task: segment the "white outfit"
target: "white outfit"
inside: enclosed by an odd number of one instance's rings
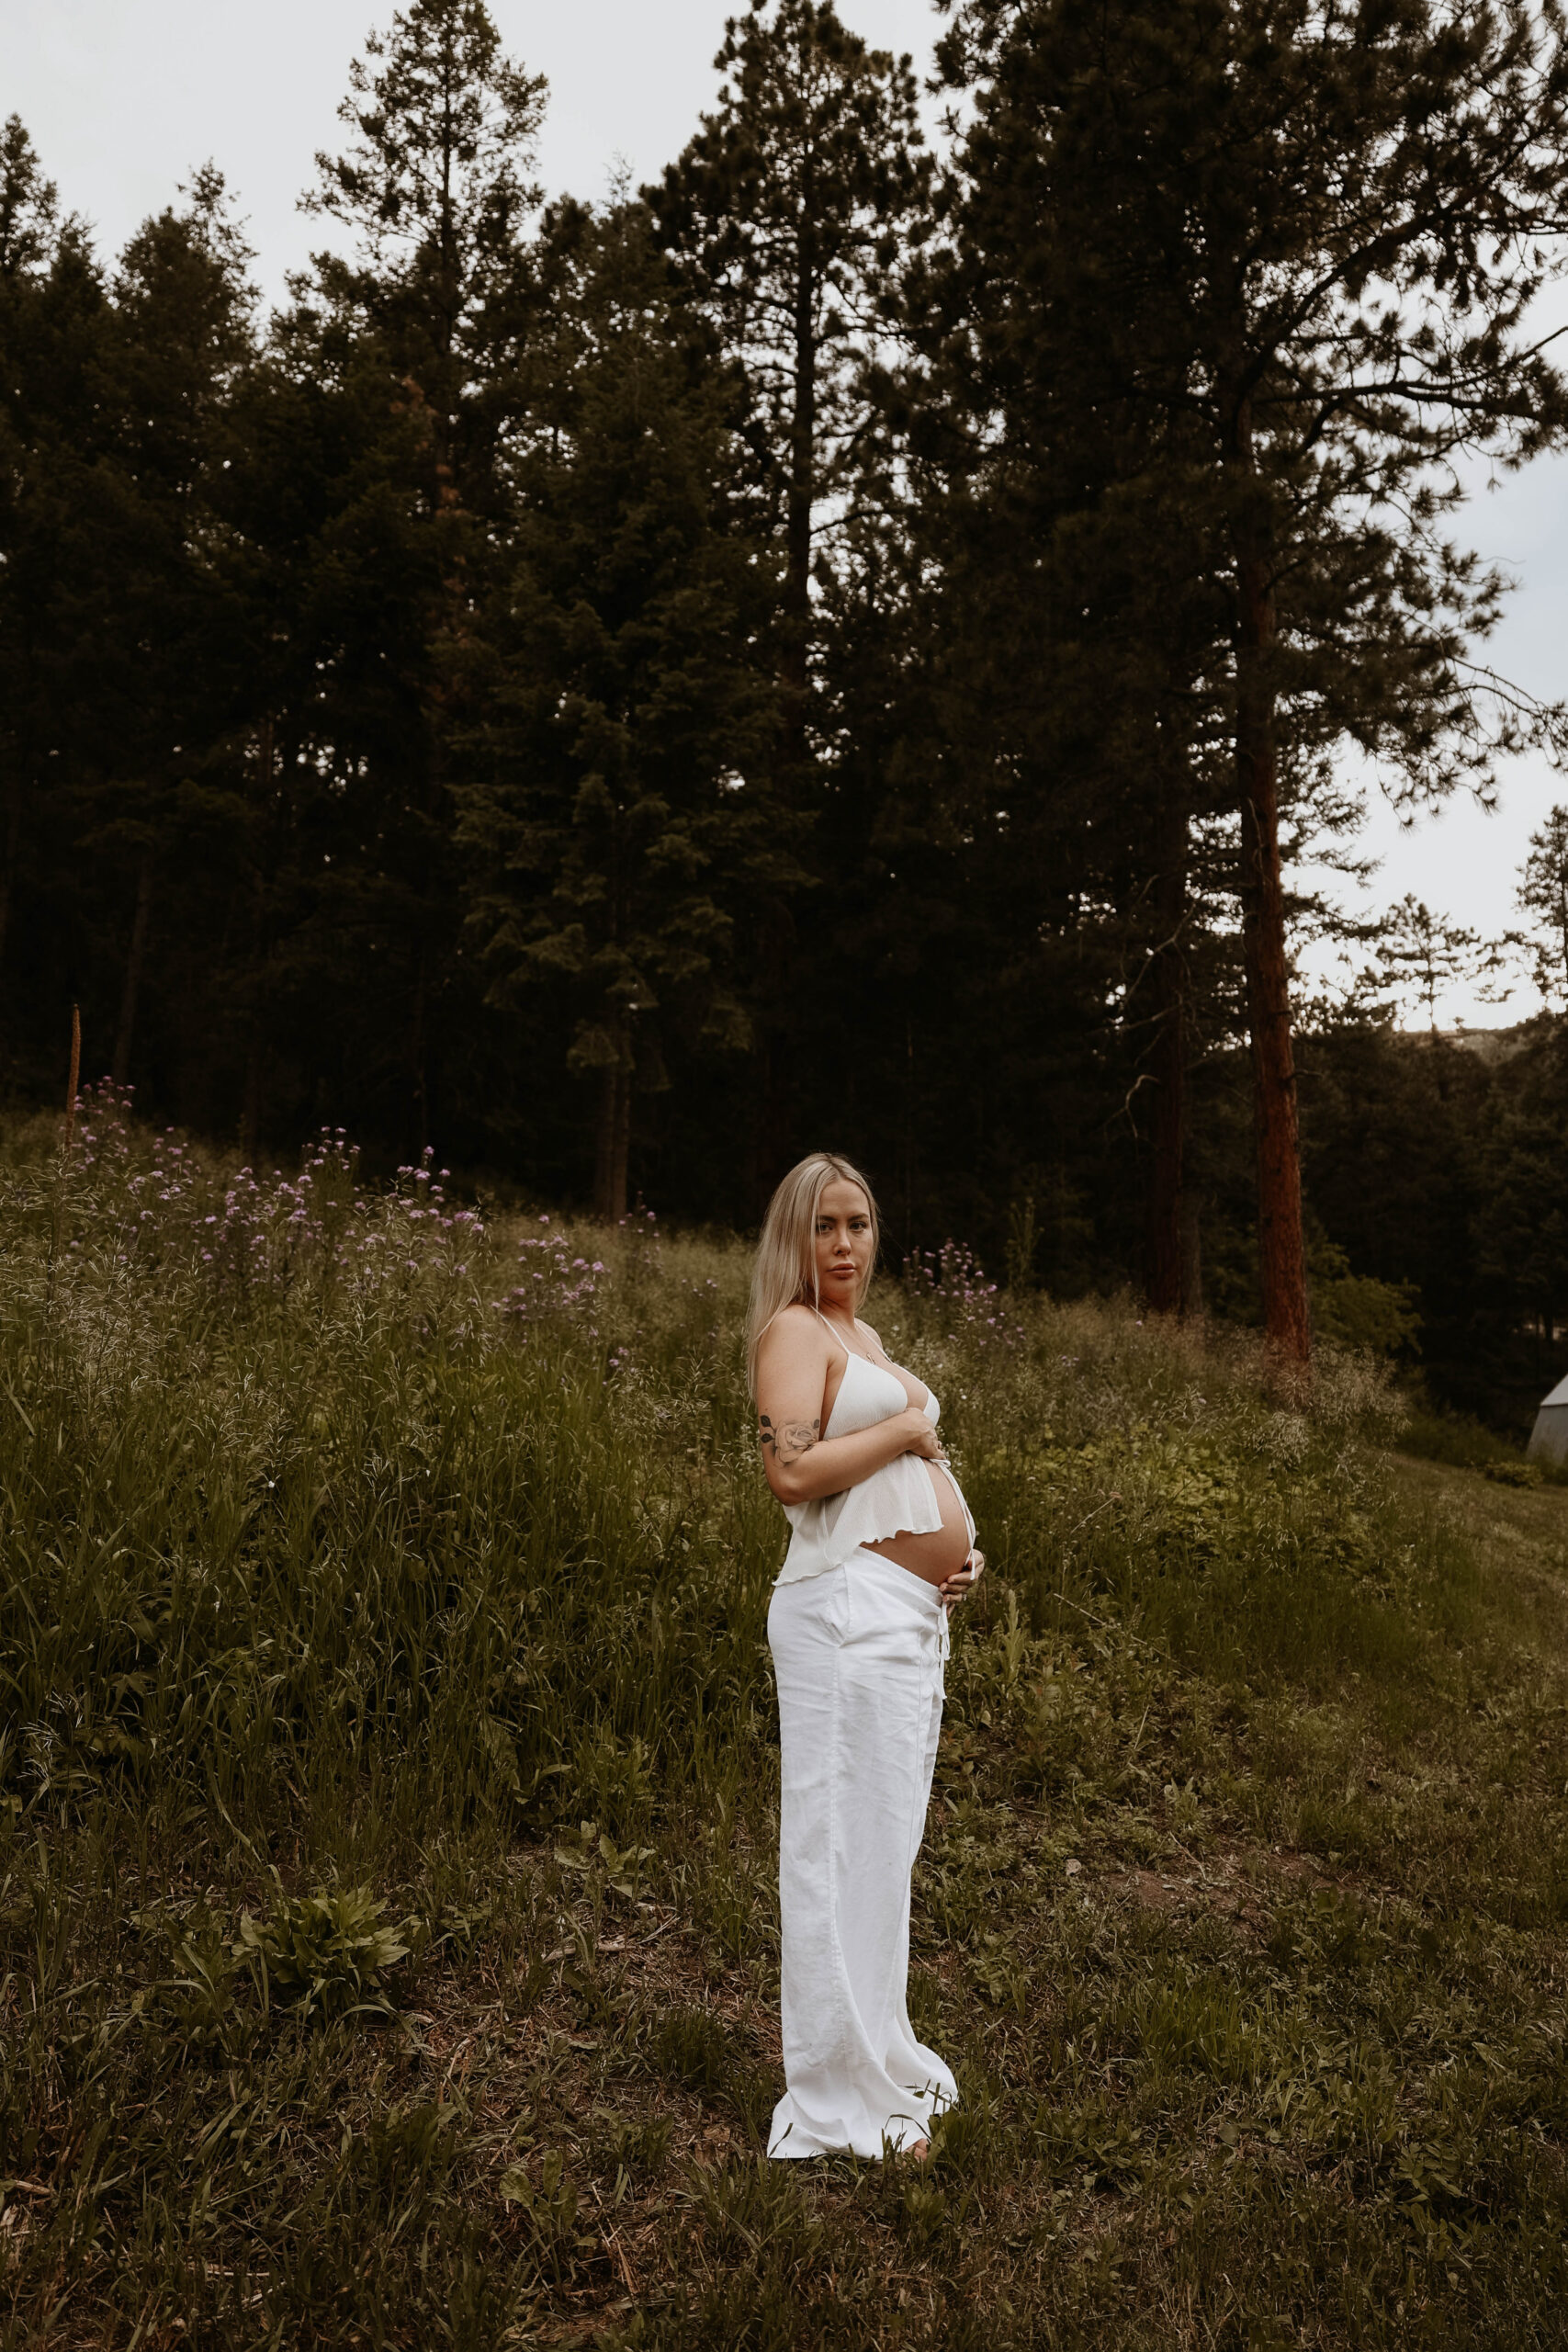
[[[928,2136],[931,2116],[957,2099],[955,2078],[941,2059],[915,2039],[907,2012],[911,1870],[922,1838],[940,1731],[948,1634],[945,1608],[934,1585],[863,1545],[903,1532],[933,1532],[942,1525],[930,1468],[920,1457],[904,1455],[845,1493],[789,1508],[793,1541],[770,1605],[768,1630],[778,1687],[781,1731],[781,1998],[786,2093],[774,2109],[768,2154],[784,2159],[845,2151],[874,2158]],[[825,1438],[845,1435],[908,1409],[907,1391],[893,1374],[850,1351]]]
[[[904,1532],[932,1533],[941,1530],[942,1517],[932,1474],[945,1475],[964,1510],[971,1544],[975,1535],[974,1522],[950,1469],[905,1453],[846,1491],[784,1507],[792,1530],[791,1543],[778,1581],[786,1584],[822,1574],[845,1563],[859,1547]],[[844,1374],[823,1439],[853,1434],[908,1408],[908,1393],[894,1373],[846,1349]],[[940,1400],[928,1390],[924,1411],[934,1426],[940,1419]]]

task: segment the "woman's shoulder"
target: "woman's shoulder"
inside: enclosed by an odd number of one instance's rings
[[[807,1345],[827,1349],[827,1335],[819,1319],[804,1302],[796,1301],[782,1308],[769,1324],[761,1343],[765,1349],[776,1337],[793,1351]]]
[[[781,1309],[774,1319],[775,1327],[798,1329],[819,1334],[822,1329],[821,1318],[804,1300],[796,1299]]]

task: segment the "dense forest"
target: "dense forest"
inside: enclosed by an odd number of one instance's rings
[[[211,164],[113,258],[97,252],[14,115],[0,143],[0,1085],[16,1106],[62,1099],[73,1004],[81,1006],[85,1074],[133,1087],[138,1108],[259,1156],[332,1125],[385,1170],[431,1147],[466,1180],[620,1216],[640,1196],[678,1219],[748,1225],[788,1159],[821,1141],[853,1153],[879,1184],[894,1258],[959,1237],[1000,1277],[1069,1295],[1133,1283],[1156,1312],[1259,1318],[1288,1357],[1319,1333],[1397,1355],[1439,1402],[1516,1425],[1567,1359],[1568,815],[1536,836],[1511,943],[1483,943],[1407,899],[1363,947],[1365,984],[1348,1003],[1292,1004],[1292,946],[1337,918],[1284,888],[1293,858],[1351,855],[1358,776],[1411,808],[1492,786],[1497,760],[1565,729],[1484,663],[1505,583],[1451,537],[1461,452],[1516,465],[1568,438],[1568,383],[1531,322],[1534,298],[1567,262],[1568,53],[1555,21],[1514,0],[1482,14],[1409,0],[960,0],[936,52],[949,129],[931,151],[910,62],[867,48],[822,0],[761,0],[725,28],[712,107],[660,180],[596,206],[546,198],[533,177],[547,88],[504,51],[484,0],[412,0],[351,67],[340,141],[302,201],[323,220],[323,251],[264,317],[240,220]],[[1533,955],[1546,1011],[1519,1030],[1465,1041],[1398,1018],[1505,952]]]

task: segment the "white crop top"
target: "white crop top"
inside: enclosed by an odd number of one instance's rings
[[[932,1476],[945,1475],[957,1497],[973,1543],[976,1524],[950,1468],[905,1453],[843,1492],[783,1507],[792,1528],[791,1543],[777,1581],[781,1584],[807,1579],[839,1566],[862,1546],[904,1533],[937,1533],[942,1523]],[[892,1373],[846,1348],[846,1365],[823,1440],[852,1434],[908,1409],[909,1399],[902,1383]],[[940,1401],[929,1392],[924,1411],[933,1425],[939,1420]]]

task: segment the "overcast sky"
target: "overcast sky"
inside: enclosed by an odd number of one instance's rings
[[[179,181],[209,158],[224,172],[248,225],[262,285],[273,296],[322,232],[295,209],[318,149],[333,146],[348,63],[370,27],[389,21],[389,0],[0,0],[0,114],[20,113],[66,206],[88,216],[106,253],[113,253],[144,216],[175,199]],[[727,8],[698,0],[491,0],[510,52],[551,85],[539,164],[547,189],[601,197],[619,159],[636,180],[649,178],[685,142],[716,87],[712,66]],[[1530,833],[1568,785],[1538,762],[1507,774],[1500,813],[1489,820],[1466,802],[1405,833],[1375,804],[1364,844],[1382,860],[1367,904],[1386,905],[1413,891],[1441,913],[1490,935],[1514,922],[1513,884]],[[1457,529],[1520,582],[1487,659],[1540,696],[1562,693],[1562,649],[1568,641],[1568,458],[1543,463],[1476,498]],[[910,51],[924,68],[939,18],[924,0],[839,0],[844,20],[878,45]],[[1535,1009],[1534,993],[1524,988],[1501,1010],[1461,990],[1442,1011],[1486,1025]]]

